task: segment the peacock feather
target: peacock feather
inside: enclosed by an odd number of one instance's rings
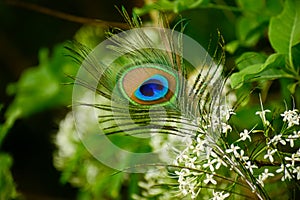
[[[228,121],[230,114],[224,112],[226,108],[224,88],[226,79],[222,74],[224,61],[223,40],[219,35],[219,46],[213,50],[212,56],[194,40],[183,34],[186,23],[183,19],[170,29],[162,21],[160,27],[143,27],[140,19],[135,14],[131,19],[124,10],[124,17],[132,29],[125,31],[116,29],[114,33],[108,33],[108,38],[92,50],[81,44],[76,42],[71,43],[68,47],[77,61],[82,65],[76,77],[73,94],[73,110],[78,131],[82,141],[90,152],[101,162],[117,170],[131,172],[145,172],[154,166],[175,166],[171,163],[175,158],[171,156],[162,158],[163,152],[179,152],[186,147],[185,140],[198,141],[209,154],[221,158],[225,166],[229,166],[242,181],[242,186],[247,188],[257,195],[259,199],[267,198],[264,191],[259,185],[253,184],[253,176],[245,172],[245,168],[239,168],[225,152],[223,147],[227,145],[222,139],[224,131],[224,122]],[[159,150],[146,148],[153,137],[176,137],[176,142],[172,143]],[[94,115],[93,121],[87,125],[81,123],[83,115]],[[207,152],[198,154],[199,158],[207,158]],[[201,171],[199,177],[206,176]],[[232,182],[224,178],[223,181]]]
[[[85,60],[82,65],[87,77],[83,78],[77,76],[77,80],[76,84],[83,86],[95,91],[100,96],[107,100],[110,104],[104,103],[100,103],[93,105],[102,110],[111,112],[111,115],[107,114],[100,117],[100,124],[113,121],[117,117],[123,120],[121,126],[130,128],[127,119],[124,114],[123,110],[129,110],[131,118],[135,119],[135,122],[141,125],[147,125],[149,121],[148,115],[149,109],[164,108],[168,114],[167,119],[175,125],[160,127],[161,122],[167,120],[161,117],[159,109],[157,109],[152,124],[154,129],[157,124],[162,132],[172,134],[197,136],[200,123],[208,125],[208,119],[214,111],[215,105],[220,99],[224,80],[221,76],[221,64],[223,61],[223,55],[217,63],[210,56],[201,46],[197,45],[195,41],[182,34],[184,27],[181,27],[180,32],[168,29],[151,27],[141,28],[141,23],[138,19],[134,18],[129,22],[131,26],[131,30],[114,35],[106,41],[99,47],[92,51],[78,43],[73,43],[73,47],[69,49],[75,54],[79,62]],[[105,129],[105,134],[114,134],[119,132],[117,128],[110,123]],[[140,133],[146,130],[135,128],[129,130],[125,130],[127,134]],[[192,46],[190,50],[186,50],[183,46],[183,39]],[[185,129],[176,127],[176,123],[184,123],[189,126]],[[146,131],[158,131],[153,129]]]

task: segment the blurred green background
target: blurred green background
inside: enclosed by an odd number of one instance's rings
[[[54,136],[58,129],[59,122],[70,109],[65,106],[52,106],[50,109],[44,109],[29,116],[21,117],[23,119],[17,120],[2,144],[1,150],[10,154],[13,158],[12,172],[18,191],[27,199],[43,199],[47,200],[70,199],[75,199],[77,190],[68,184],[64,185],[60,183],[60,173],[53,167],[53,153],[55,149],[53,142]],[[71,40],[82,24],[74,23],[15,6],[8,5],[5,1],[0,1],[0,102],[3,106],[0,117],[0,123],[4,123],[4,114],[15,95],[8,96],[7,87],[10,83],[18,81],[21,76],[22,72],[31,67],[39,65],[39,52],[41,48],[46,48],[50,49],[50,55],[57,44],[61,43],[67,40]],[[56,1],[44,0],[34,1],[23,1],[25,2],[32,3],[56,10],[79,16],[112,21],[124,21],[114,6],[125,5],[129,10],[139,2],[137,1],[123,1],[115,0],[111,1],[81,0],[72,0]],[[42,90],[47,90],[50,88],[40,86]],[[72,87],[62,85],[59,87]],[[62,92],[60,95],[65,96]],[[33,106],[36,102],[32,102]]]
[[[9,180],[5,175],[12,161],[11,170],[18,192],[26,199],[47,199],[52,200],[77,198],[78,189],[70,185],[66,179],[62,185],[61,173],[53,166],[53,154],[56,150],[54,139],[59,127],[60,122],[70,110],[72,86],[63,84],[71,81],[66,75],[74,75],[78,67],[67,54],[64,42],[75,38],[93,46],[104,39],[103,34],[109,28],[90,27],[82,28],[82,24],[75,23],[9,4],[14,1],[6,1],[0,0],[0,135],[0,153],[7,153],[13,157],[7,160],[6,168],[0,156],[0,180],[1,175]],[[161,9],[168,11],[171,26],[177,19],[184,18],[188,20],[185,33],[202,44],[203,48],[213,47],[209,50],[213,52],[219,29],[224,38],[226,46],[226,71],[237,72],[255,64],[264,64],[268,56],[276,52],[270,43],[268,34],[269,22],[271,18],[278,15],[282,10],[284,1],[278,0],[262,0],[255,2],[251,0],[236,0],[194,1],[203,3],[194,8],[192,2],[178,0],[174,1],[158,0]],[[260,71],[250,71],[250,75],[263,78],[256,80],[246,79],[247,72],[241,73],[240,78],[245,78],[242,86],[236,92],[238,98],[246,94],[247,98],[243,104],[249,103],[248,107],[239,109],[234,120],[237,130],[243,127],[251,127],[259,119],[249,119],[249,112],[254,114],[259,108],[258,93],[262,94],[264,105],[271,106],[277,109],[277,114],[283,110],[285,100],[289,108],[293,104],[291,94],[295,96],[295,104],[299,106],[300,93],[292,89],[298,89],[296,80],[299,75],[295,74],[291,77],[286,78],[289,72],[281,73],[276,67],[284,65],[285,55],[278,58],[279,62],[268,67],[278,73],[276,77],[268,77]],[[130,14],[134,8],[141,8],[147,0],[143,1],[135,0],[128,1],[122,0],[103,1],[89,0],[65,0],[61,1],[31,0],[26,2],[82,17],[95,18],[103,20],[124,23],[124,19],[115,7],[124,6]],[[140,14],[155,11],[156,7],[149,6],[136,11]],[[153,20],[153,16],[147,14],[142,16],[144,23]],[[295,59],[299,54],[299,44],[294,46],[293,55]],[[299,68],[299,61],[295,60],[295,66]],[[123,187],[119,192],[129,189]],[[2,144],[1,140],[8,132]],[[182,15],[174,17],[178,12]],[[255,95],[250,97],[249,92]],[[237,69],[232,70],[237,64]],[[0,182],[0,191],[2,186]]]

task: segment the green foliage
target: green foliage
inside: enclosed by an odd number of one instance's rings
[[[12,175],[10,171],[10,167],[12,166],[12,160],[11,156],[8,155],[3,153],[0,153],[0,195],[0,199],[6,200],[10,199],[14,199],[17,197],[17,193],[15,187],[15,186]]]
[[[235,49],[230,46],[236,46],[236,42],[240,46],[250,47],[255,45],[264,34],[268,25],[268,23],[271,17],[277,15],[280,11],[282,9],[281,0],[268,1],[268,0],[255,1],[247,0],[238,0],[237,3],[238,6],[241,10],[241,16],[237,19],[236,32],[237,39],[228,44],[227,47],[233,53]]]
[[[283,83],[282,88],[288,88],[289,92],[285,95],[283,99],[289,99],[289,95],[295,93],[299,84],[299,59],[295,59],[300,56],[300,31],[299,9],[299,1],[287,0],[288,1],[278,0],[271,1],[267,0],[254,1],[250,0],[236,0],[236,7],[212,1],[174,1],[163,0],[148,4],[141,8],[136,8],[135,12],[139,14],[144,14],[154,10],[177,13],[198,9],[205,9],[210,8],[223,10],[224,12],[229,10],[235,12],[236,16],[235,23],[236,38],[228,42],[225,47],[228,52],[237,55],[236,62],[239,72],[233,73],[230,79],[232,88],[239,89],[239,93],[249,94],[251,87],[249,89],[249,83],[257,82],[262,88],[266,88],[266,82],[277,79],[287,78],[290,81]],[[260,52],[256,51],[253,54],[253,49],[263,41],[266,43],[270,43],[275,52],[270,54],[270,49],[260,48]],[[267,90],[261,92],[267,94]],[[268,38],[266,35],[268,32]]]
[[[246,64],[242,61],[241,62],[238,66],[238,67],[241,71],[233,74],[231,77],[231,84],[233,88],[239,88],[244,83],[250,81],[266,80],[270,80],[278,78],[292,78],[294,77],[290,74],[284,71],[282,68],[285,64],[285,55],[281,54],[273,54],[268,57],[265,61],[263,61],[258,57],[262,54],[247,52],[237,59],[239,60],[244,59],[242,58],[247,57],[249,58],[245,60]],[[252,59],[254,63],[250,64],[252,61]],[[251,56],[253,56],[252,58],[251,60]]]
[[[48,49],[41,49],[39,53],[39,66],[30,68],[23,72],[18,82],[10,84],[7,88],[7,93],[14,96],[14,101],[9,106],[5,114],[5,122],[0,125],[0,147],[6,135],[17,119],[29,117],[35,113],[56,107],[63,106],[67,106],[71,104],[71,97],[72,87],[68,86],[63,86],[62,84],[70,81],[66,76],[66,74],[74,74],[77,70],[69,60],[64,55],[66,52],[63,44],[55,46],[51,57]],[[12,158],[6,154],[0,153],[0,199],[11,199],[16,198],[16,191],[12,176],[10,172],[10,168],[12,164]]]
[[[160,0],[156,2],[155,3],[149,4],[141,8],[135,8],[135,13],[139,15],[142,15],[149,12],[153,10],[157,10],[165,12],[170,12],[179,13],[183,11],[197,8],[203,6],[208,5],[209,1],[210,0],[174,0],[176,1],[168,0]]]
[[[16,120],[22,118],[30,116],[35,113],[56,107],[63,106],[67,106],[71,104],[71,97],[72,87],[68,86],[63,86],[63,84],[71,81],[66,75],[76,73],[77,69],[73,65],[71,61],[65,57],[66,51],[63,44],[54,47],[51,57],[48,49],[41,49],[39,53],[39,66],[30,68],[24,71],[18,82],[10,84],[7,88],[7,93],[10,95],[14,95],[14,101],[9,106],[5,114],[5,122],[0,130],[0,144],[6,134],[13,125]]]
[[[250,52],[246,52],[236,59],[238,66],[239,72],[235,73],[231,76],[231,84],[233,88],[241,88],[241,90],[245,90],[245,86],[250,82],[257,82],[258,80],[261,87],[267,81],[286,78],[288,81],[281,82],[282,88],[286,88],[290,91],[284,95],[282,99],[290,99],[290,94],[295,95],[300,82],[299,69],[299,63],[296,58],[299,54],[300,28],[299,15],[298,11],[299,3],[298,1],[287,0],[284,4],[282,12],[278,14],[278,10],[281,5],[279,1],[274,1],[276,4],[267,3],[263,5],[269,6],[269,15],[263,20],[265,22],[265,27],[262,33],[268,28],[268,34],[271,45],[275,52],[276,53],[271,54],[267,52],[250,54]],[[240,34],[246,36],[243,40],[249,45],[245,46],[252,46],[256,45],[257,41],[261,40],[262,34],[253,42],[253,40],[245,34]],[[257,11],[263,11],[263,8],[252,7],[247,4],[243,6],[248,9],[250,13],[257,8]],[[228,47],[232,53],[234,51],[231,43]],[[263,54],[268,56],[265,60],[261,59]],[[256,34],[258,29],[253,29],[253,31],[248,31]],[[261,92],[267,94],[267,90]],[[266,16],[264,15],[255,15],[258,16]],[[245,30],[246,26],[241,29]],[[233,44],[237,47],[236,43]]]
[[[24,71],[18,82],[13,84],[9,85],[7,89],[8,94],[15,95],[14,102],[10,106],[6,114],[7,117],[16,115],[20,117],[25,117],[31,115],[44,109],[48,109],[54,106],[64,106],[70,104],[71,100],[71,87],[62,87],[62,85],[65,81],[65,83],[71,79],[67,79],[66,74],[73,74],[76,72],[76,68],[63,56],[65,54],[64,45],[59,45],[53,50],[53,54],[50,58],[48,49],[41,49],[39,53],[39,66],[30,68]]]
[[[11,156],[0,151],[0,195],[0,199],[12,199],[17,197],[16,187],[11,173],[10,169],[12,165],[13,160]],[[0,134],[4,128],[3,125],[0,124]],[[1,112],[3,106],[1,103],[0,106],[0,110]],[[0,143],[1,145],[1,141],[0,139]]]
[[[292,47],[300,43],[300,13],[299,9],[300,3],[299,1],[287,0],[285,3],[283,12],[279,15],[271,18],[270,22],[269,33],[270,41],[272,46],[276,51],[276,52],[288,55],[291,59],[292,55]],[[293,64],[290,58],[289,63],[290,62],[289,64],[292,68]]]

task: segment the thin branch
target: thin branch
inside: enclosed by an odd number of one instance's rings
[[[68,21],[77,23],[82,24],[87,24],[102,27],[118,27],[123,29],[127,29],[129,28],[128,24],[119,22],[114,22],[91,18],[81,17],[65,13],[60,11],[54,10],[41,6],[35,4],[22,2],[17,0],[7,0],[3,2],[7,3],[6,4],[22,8],[40,13],[54,17]]]

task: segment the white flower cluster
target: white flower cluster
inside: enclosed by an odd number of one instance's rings
[[[220,132],[225,135],[218,143],[213,141],[208,137],[206,132],[212,129],[203,130],[195,139],[185,144],[188,145],[181,151],[179,151],[173,163],[175,167],[174,171],[169,172],[168,178],[173,180],[176,179],[178,184],[178,189],[177,193],[173,191],[171,198],[178,197],[182,199],[196,199],[200,198],[204,199],[221,200],[237,195],[242,199],[255,198],[251,195],[255,195],[260,199],[264,199],[261,190],[264,190],[265,184],[271,184],[271,178],[281,178],[281,181],[300,180],[300,150],[299,145],[300,131],[298,128],[299,124],[299,115],[297,109],[285,111],[282,115],[285,126],[278,132],[276,130],[268,119],[266,113],[272,114],[271,110],[262,110],[255,113],[261,118],[264,130],[254,130],[256,126],[252,129],[245,129],[237,134],[238,138],[228,144],[227,137],[232,137],[232,128],[228,123],[230,116],[235,114],[233,110],[224,108],[220,109],[221,127]],[[248,187],[251,194],[242,198],[244,189],[238,189],[238,184],[233,177],[238,177],[244,184],[242,185]],[[287,153],[278,146],[284,146],[290,149]],[[227,192],[236,187],[235,193]],[[255,144],[258,140],[259,137],[260,146]],[[292,151],[295,147],[299,148],[297,151]]]
[[[180,192],[182,196],[188,196],[192,199],[196,199],[202,189],[202,180],[205,185],[217,185],[218,182],[215,176],[220,168],[229,166],[213,151],[213,149],[209,146],[209,142],[207,140],[203,139],[203,135],[198,135],[195,142],[189,146],[180,153],[175,160],[173,164],[177,166],[180,166],[179,170],[175,171],[175,177],[177,178],[179,186],[178,187]],[[224,197],[224,199],[229,196],[229,193],[224,194],[219,192],[213,192],[213,199],[219,199],[216,197]]]
[[[165,180],[166,180],[168,176],[167,171],[164,167],[160,167],[159,169],[152,171],[148,171],[147,174],[146,172],[144,177],[145,181],[141,181],[138,183],[139,187],[143,189],[141,196],[136,194],[132,195],[132,199],[137,200],[147,200],[152,197],[155,197],[155,199],[160,200],[169,200],[174,199],[174,195],[170,192],[165,191],[163,187],[159,187],[165,184]]]
[[[228,163],[232,163],[231,169],[235,166],[241,164],[256,178],[258,183],[263,187],[268,178],[275,176],[275,173],[282,176],[281,180],[284,181],[293,179],[300,180],[300,168],[299,164],[300,160],[300,149],[295,153],[289,154],[278,150],[277,145],[289,145],[292,149],[295,145],[295,141],[300,139],[300,131],[293,131],[291,135],[289,131],[284,131],[292,127],[299,125],[299,118],[298,110],[294,109],[294,110],[285,111],[281,116],[283,117],[283,122],[287,123],[287,129],[283,129],[281,134],[276,134],[272,137],[266,136],[266,146],[260,151],[262,158],[274,165],[280,162],[279,155],[284,159],[284,164],[281,164],[279,168],[271,171],[266,166],[262,172],[260,172],[259,167],[254,160],[250,159],[245,150],[238,145],[241,142],[250,142],[254,139],[251,138],[252,132],[263,132],[263,130],[250,130],[245,129],[239,133],[239,138],[225,149],[226,156],[221,157],[216,154],[210,146],[208,141],[204,140],[202,135],[198,136],[195,144],[188,147],[178,155],[174,163],[175,165],[182,166],[181,170],[175,172],[178,177],[179,188],[181,192],[181,194],[185,196],[189,194],[191,199],[195,199],[201,190],[200,183],[202,181],[206,184],[218,185],[216,178],[217,170],[222,166],[227,167]],[[255,113],[260,116],[260,117],[264,126],[272,130],[271,123],[267,120],[266,113],[271,113],[271,110],[262,110]],[[228,193],[222,194],[222,198],[219,198],[220,192],[213,192],[213,199],[224,199],[230,196]],[[224,123],[223,133],[231,132],[232,129],[230,125]],[[228,110],[227,113],[223,111],[224,116],[228,121],[230,115],[234,114],[232,110]]]
[[[283,121],[288,123],[288,128],[289,128],[295,125],[299,125],[300,119],[300,114],[298,114],[298,110],[296,109],[292,109],[294,110],[290,110],[286,111],[282,114],[280,115],[283,117]]]

